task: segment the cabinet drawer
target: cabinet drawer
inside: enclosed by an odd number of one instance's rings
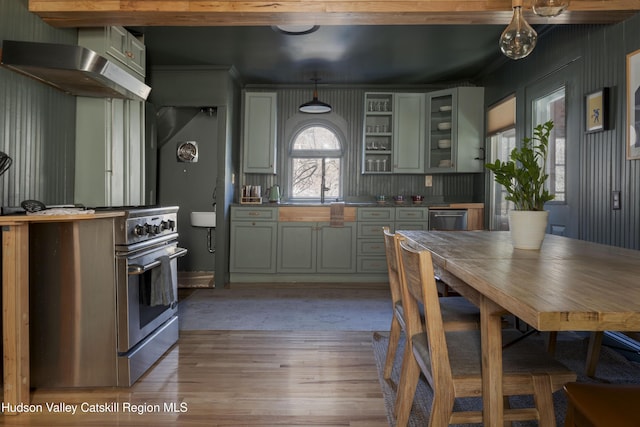
[[[387,265],[386,258],[380,257],[358,257],[358,272],[363,273],[379,273],[387,271]]]
[[[395,225],[396,230],[428,230],[428,222],[429,221],[425,220],[421,222],[396,222]]]
[[[357,216],[358,221],[383,221],[387,220],[389,221],[393,221],[395,216],[395,208],[358,208]]]
[[[407,221],[419,221],[428,219],[428,208],[421,208],[402,207],[396,208],[395,219],[397,222],[402,220]]]
[[[358,255],[370,255],[385,256],[385,251],[384,240],[358,240]]]
[[[264,221],[272,221],[277,220],[278,216],[277,208],[259,208],[237,207],[232,207],[231,212],[231,220],[241,220]]]
[[[383,235],[382,228],[387,225],[393,231],[393,223],[376,223],[358,222],[358,238],[370,238],[368,237],[378,238],[383,242]]]

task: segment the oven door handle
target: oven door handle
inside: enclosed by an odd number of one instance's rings
[[[132,264],[128,266],[128,275],[137,275],[141,274],[160,265],[161,261],[158,259],[145,265]],[[186,255],[188,251],[186,248],[177,248],[177,250],[169,256],[169,259],[172,260]]]

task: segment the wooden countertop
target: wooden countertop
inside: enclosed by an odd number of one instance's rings
[[[70,222],[84,220],[119,217],[120,216],[124,216],[125,212],[123,211],[107,211],[103,212],[98,212],[90,214],[76,214],[54,215],[14,215],[0,216],[0,226],[5,225],[15,225],[32,222]]]

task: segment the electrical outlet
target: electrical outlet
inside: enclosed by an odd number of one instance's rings
[[[432,176],[430,175],[425,175],[425,187],[432,187]]]
[[[611,201],[612,207],[613,210],[617,210],[621,209],[621,195],[620,191],[612,191]]]

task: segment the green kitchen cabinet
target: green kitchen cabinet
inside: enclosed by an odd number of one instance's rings
[[[425,133],[425,93],[385,93],[372,92],[365,93],[364,104],[364,112],[362,158],[362,174],[383,174],[396,173],[405,174],[424,173],[425,149],[424,143]]]
[[[428,230],[428,223],[429,215],[427,207],[397,207],[395,214],[395,230]]]
[[[278,273],[354,273],[356,269],[356,224],[352,222],[346,222],[343,227],[331,227],[329,222],[280,222],[278,226]]]
[[[124,27],[118,26],[81,28],[78,33],[78,44],[115,60],[118,65],[140,80],[144,81],[146,70],[146,49],[144,43],[135,36],[127,31]]]
[[[402,174],[423,174],[425,169],[424,165],[425,157],[425,95],[413,93],[394,93],[393,140],[392,172]]]
[[[392,207],[360,207],[357,212],[357,273],[385,273],[387,270],[386,255],[382,228],[386,226],[393,232],[396,213],[396,209]]]
[[[230,249],[230,259],[229,272],[234,273],[276,273],[277,217],[277,208],[253,208],[232,206],[231,210]]]
[[[244,97],[243,152],[243,173],[276,174],[277,111],[277,94],[270,92],[246,92]]]
[[[427,106],[426,173],[471,173],[484,172],[484,87],[460,87],[428,93],[426,101]]]

